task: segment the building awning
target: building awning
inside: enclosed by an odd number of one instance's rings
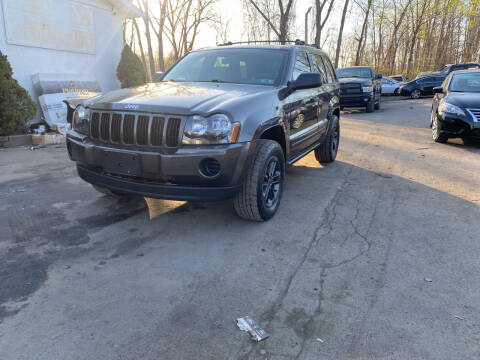
[[[134,5],[132,4],[131,0],[108,0],[112,5],[122,13],[125,17],[130,18],[134,18],[141,17],[142,13],[140,9]]]

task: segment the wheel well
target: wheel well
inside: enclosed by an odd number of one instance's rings
[[[283,150],[285,158],[287,157],[286,146],[285,134],[281,126],[275,126],[271,128],[270,128],[263,132],[260,138],[263,139],[273,140],[279,143],[281,146]]]

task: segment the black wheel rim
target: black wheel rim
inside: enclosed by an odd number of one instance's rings
[[[282,183],[281,172],[281,165],[277,157],[271,157],[265,169],[262,187],[262,192],[264,205],[268,208],[274,208],[277,204],[279,200],[280,196]]]
[[[336,155],[337,151],[338,151],[339,141],[340,132],[339,125],[338,121],[336,119],[332,133],[331,145],[331,149],[332,155]]]

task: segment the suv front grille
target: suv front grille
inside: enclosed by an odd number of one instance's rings
[[[91,138],[104,142],[128,145],[151,146],[161,147],[159,146],[176,147],[179,145],[180,129],[182,121],[180,117],[153,116],[146,114],[125,113],[111,112],[93,111],[91,116],[90,133]]]
[[[345,95],[350,94],[358,94],[362,92],[361,84],[357,83],[340,83],[340,86],[341,94]]]
[[[480,109],[467,109],[473,116],[477,121],[480,121]]]

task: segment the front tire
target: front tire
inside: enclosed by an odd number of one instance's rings
[[[282,148],[276,141],[268,140],[259,140],[254,158],[247,172],[241,191],[234,199],[234,207],[238,215],[247,220],[262,222],[271,219],[275,214],[278,209],[283,191],[283,185],[285,174],[285,160]]]
[[[371,113],[374,112],[375,108],[375,106],[374,99],[372,99],[367,103],[366,107],[366,111],[367,113]]]
[[[330,127],[328,131],[324,142],[320,146],[315,149],[315,157],[319,163],[324,164],[333,162],[336,158],[338,151],[339,144],[340,140],[340,124],[338,116],[334,115],[331,120]]]
[[[433,140],[438,143],[445,143],[448,139],[448,137],[441,131],[441,127],[438,118],[437,114],[433,111],[431,115],[431,120],[432,136]]]

